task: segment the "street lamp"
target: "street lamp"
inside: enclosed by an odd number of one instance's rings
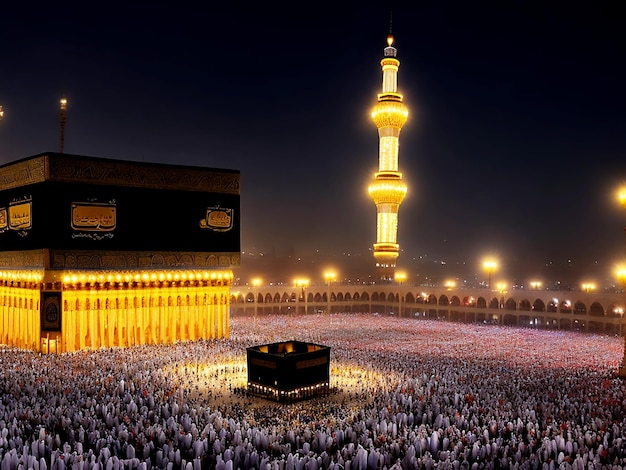
[[[483,268],[487,271],[488,275],[488,283],[487,288],[490,289],[491,287],[491,280],[493,272],[497,269],[497,264],[495,260],[488,259],[483,262]]]
[[[337,276],[336,272],[333,270],[326,270],[324,273],[324,278],[327,284],[327,310],[330,318],[331,312],[331,287],[332,283],[336,280]]]
[[[582,283],[582,290],[587,293],[589,293],[595,290],[596,288],[596,287],[595,283],[589,282],[585,283]]]
[[[446,282],[445,280],[444,286],[445,286],[447,291],[452,291],[456,286],[456,282],[453,280],[447,280]]]
[[[530,284],[531,289],[536,290],[537,290],[541,289],[542,283],[541,281],[531,281]]]
[[[301,288],[301,295],[304,301],[304,312],[306,315],[307,311],[307,307],[306,288],[308,287],[309,283],[309,279],[303,278],[298,278],[294,280],[294,285],[297,287]]]
[[[253,301],[254,307],[254,323],[256,327],[257,318],[258,300],[258,289],[262,284],[262,279],[257,277],[257,278],[252,278],[251,283],[254,288],[254,297]]]
[[[407,276],[406,272],[402,271],[396,271],[394,275],[394,279],[401,287],[407,278]],[[399,301],[398,310],[398,316],[402,318],[402,303],[403,293],[401,288],[400,290],[398,300]]]

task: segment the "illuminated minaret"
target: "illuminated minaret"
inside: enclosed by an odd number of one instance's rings
[[[378,101],[372,112],[372,118],[378,130],[379,138],[379,169],[369,187],[369,194],[376,206],[377,212],[377,233],[376,242],[373,246],[374,250],[374,256],[380,279],[384,281],[393,280],[396,263],[399,253],[399,246],[397,242],[398,220],[398,211],[407,191],[407,186],[403,181],[398,165],[399,134],[408,117],[408,108],[402,103],[403,97],[397,90],[397,76],[400,62],[396,57],[397,50],[393,45],[393,37],[390,33],[387,40],[387,46],[384,50],[384,56],[381,62],[383,76],[382,81],[382,91],[378,96]]]

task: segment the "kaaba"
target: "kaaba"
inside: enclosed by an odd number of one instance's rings
[[[233,268],[240,265],[240,174],[238,170],[120,160],[59,153],[43,153],[0,166],[0,343],[43,352],[66,352],[80,349],[167,343],[228,336],[229,299]]]
[[[330,360],[330,347],[322,345],[297,341],[287,341],[249,347],[247,349],[248,393],[281,402],[290,401],[295,401],[327,394],[329,390]]]

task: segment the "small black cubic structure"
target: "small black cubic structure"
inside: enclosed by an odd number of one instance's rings
[[[247,349],[248,391],[253,394],[281,402],[286,401],[295,401],[327,394],[329,390],[330,358],[330,347],[322,345],[297,341],[287,341],[249,347]]]

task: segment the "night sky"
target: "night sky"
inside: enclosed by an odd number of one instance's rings
[[[381,85],[380,61],[390,26],[389,2],[246,3],[230,2],[214,5],[105,2],[5,8],[0,29],[0,102],[6,115],[0,123],[0,164],[59,148],[58,101],[64,95],[69,101],[64,152],[82,155],[241,170],[242,252],[270,258],[287,256],[344,262],[358,260],[372,270],[371,246],[375,239],[375,207],[365,191],[378,165],[378,135],[369,115]],[[401,64],[397,83],[411,114],[401,133],[399,164],[410,191],[400,209],[398,240],[402,251],[398,263],[413,275],[426,276],[434,266],[446,266],[447,273],[479,271],[482,258],[490,253],[499,259],[503,276],[569,276],[573,282],[588,275],[611,277],[612,264],[623,259],[626,211],[613,199],[617,186],[626,179],[626,39],[626,19],[617,2],[503,2],[429,1],[393,3],[392,28]]]

